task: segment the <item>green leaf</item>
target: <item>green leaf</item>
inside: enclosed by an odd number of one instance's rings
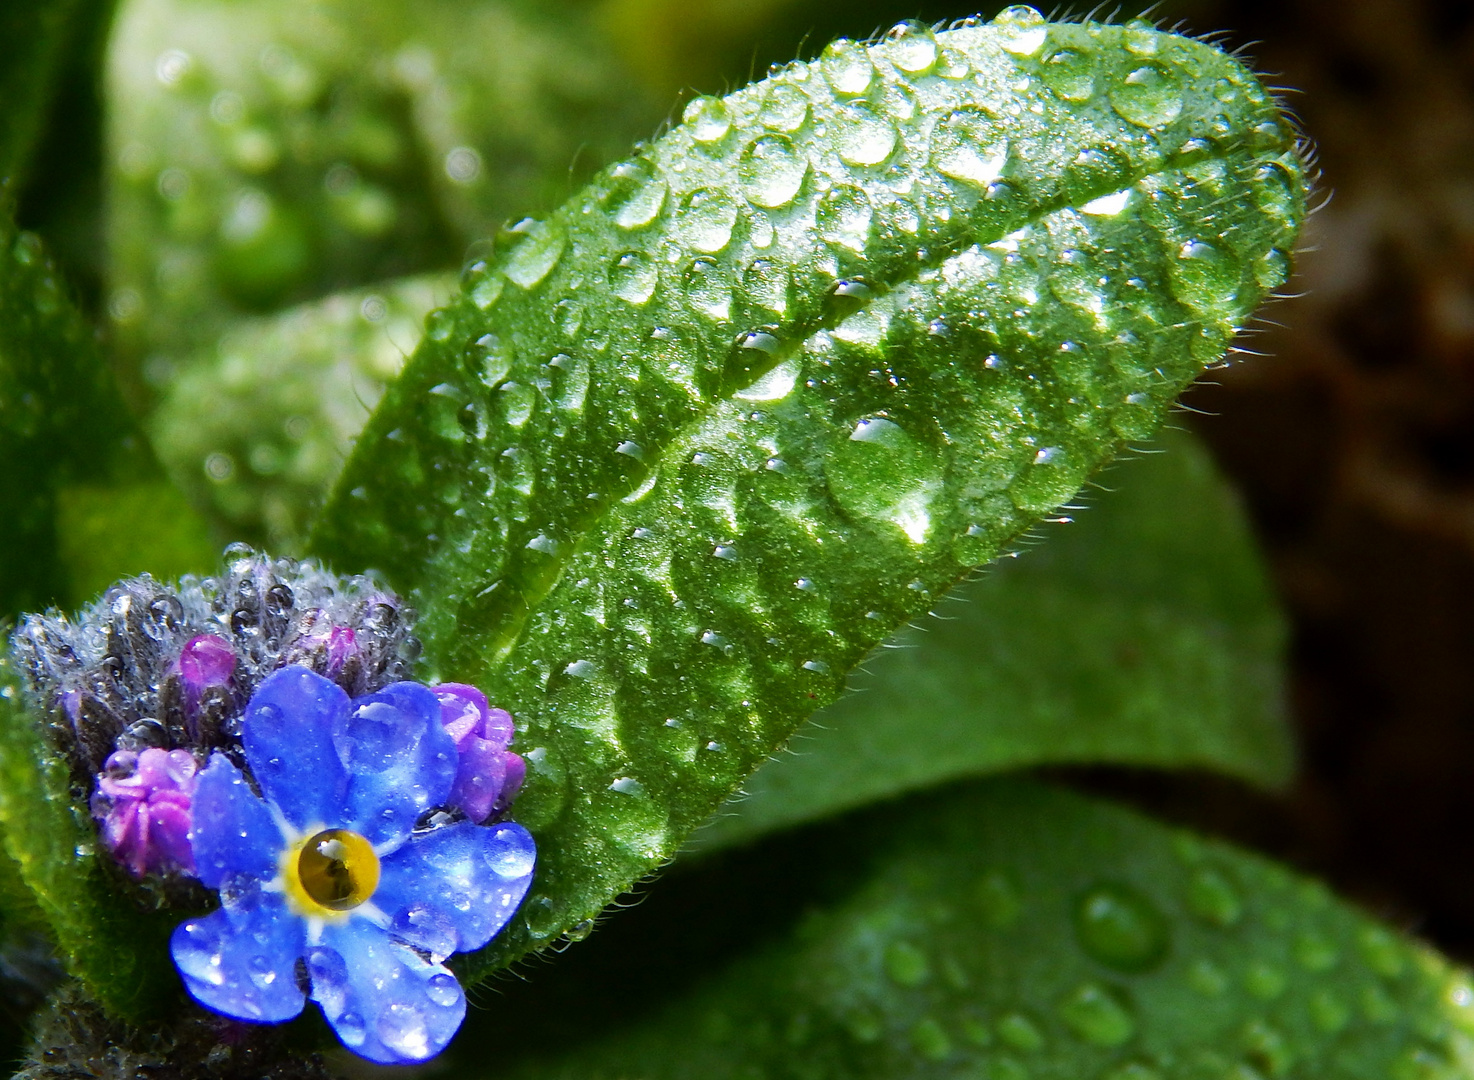
[[[175,379],[148,424],[157,451],[167,469],[198,505],[210,506],[232,536],[283,553],[300,549],[310,515],[319,508],[370,411],[420,340],[425,315],[454,290],[454,278],[446,275],[401,279],[369,289],[340,293],[274,316],[238,321],[219,338],[213,353]]]
[[[168,962],[168,937],[179,915],[139,908],[119,886],[118,877],[124,873],[111,859],[97,855],[97,830],[82,796],[72,791],[67,765],[50,746],[38,724],[24,707],[21,685],[7,651],[0,658],[0,821],[4,827],[4,843],[47,921],[69,970],[83,981],[91,995],[115,1015],[132,1021],[154,1015],[178,994],[178,980]]]
[[[109,64],[111,302],[125,379],[147,396],[196,363],[206,363],[217,336],[237,317],[267,312],[343,290],[425,271],[458,270],[470,244],[494,234],[509,214],[553,205],[569,191],[571,162],[580,180],[660,119],[663,111],[628,89],[619,69],[599,51],[583,7],[493,0],[388,0],[304,5],[293,0],[128,0],[121,12]]]
[[[88,598],[75,588],[92,589],[91,578],[75,579],[60,553],[75,550],[82,535],[87,535],[86,565],[112,574],[176,569],[180,544],[198,543],[198,550],[182,559],[191,569],[212,564],[215,556],[188,507],[165,491],[122,531],[110,528],[72,534],[71,527],[85,529],[113,498],[140,500],[134,484],[157,485],[160,470],[123,404],[91,330],[73,306],[36,235],[16,231],[6,211],[0,210],[0,506],[6,525],[0,532],[0,615]],[[141,560],[129,565],[120,554]],[[167,517],[152,511],[168,508]]]
[[[431,674],[476,683],[515,714],[531,771],[517,814],[538,836],[540,878],[521,915],[470,969],[494,968],[584,920],[663,859],[810,714],[841,694],[844,674],[897,626],[932,607],[950,585],[1068,497],[1127,440],[1147,438],[1174,397],[1204,364],[1215,362],[1265,290],[1280,284],[1305,200],[1293,131],[1246,68],[1206,44],[1144,28],[1044,23],[1011,8],[1002,21],[935,35],[919,27],[870,48],[847,42],[726,98],[693,101],[684,123],[636,158],[612,168],[488,267],[477,268],[452,306],[431,316],[425,340],[366,428],[316,535],[315,548],[343,569],[378,568],[417,605]]]
[[[112,12],[113,0],[30,0],[0,5],[0,100],[5,106],[0,112],[0,180],[7,180],[12,194],[21,185],[43,128],[69,48],[86,35],[89,24],[104,23]]]
[[[1288,782],[1294,762],[1283,680],[1284,623],[1273,599],[1244,514],[1202,445],[1182,432],[1167,432],[1159,453],[1117,465],[1102,480],[1110,486],[1066,528],[1051,525],[1042,548],[994,565],[936,609],[940,619],[904,631],[851,678],[852,692],[819,713],[794,736],[792,750],[759,768],[736,798],[692,838],[693,851],[703,851],[959,776],[1055,764],[1095,762],[1215,770],[1273,788]]]
[[[1187,1080],[1314,1077],[1320,1080],[1447,1078],[1474,1076],[1474,988],[1465,972],[1333,899],[1324,887],[1257,857],[1080,796],[1019,780],[995,780],[863,813],[767,847],[714,883],[740,909],[759,908],[761,890],[788,891],[785,873],[826,880],[775,925],[716,927],[731,935],[725,963],[704,972],[681,963],[683,938],[703,939],[710,921],[701,910],[658,934],[664,955],[609,954],[556,995],[538,994],[540,980],[557,981],[559,970],[537,971],[526,989],[511,988],[482,1032],[470,1027],[456,1051],[461,1076],[561,1078],[884,1078]],[[630,970],[644,962],[659,968],[659,979]]]

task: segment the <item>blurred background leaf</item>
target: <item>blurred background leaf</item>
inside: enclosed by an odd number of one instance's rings
[[[1474,990],[1464,973],[1330,897],[1323,887],[1251,855],[1076,795],[1020,780],[994,779],[878,807],[729,856],[663,883],[661,892],[527,985],[505,984],[492,1013],[451,1050],[457,1076],[597,1080],[618,1078],[976,1078],[980,1080],[1129,1080],[1314,1077],[1331,1080],[1466,1076],[1474,1059]]]

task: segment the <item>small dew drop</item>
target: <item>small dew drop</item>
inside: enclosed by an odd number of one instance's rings
[[[1043,45],[1047,36],[1047,25],[1041,13],[1030,6],[1015,5],[1003,9],[993,20],[992,25],[1002,31],[1000,45],[1005,51],[1020,57],[1033,56]]]
[[[1113,1047],[1122,1045],[1135,1034],[1136,1026],[1134,1015],[1124,999],[1124,992],[1107,988],[1093,982],[1080,985],[1063,1000],[1059,1007],[1060,1016],[1066,1026],[1081,1040],[1098,1046]]]
[[[825,48],[820,59],[821,70],[835,93],[844,96],[854,96],[864,93],[870,86],[876,74],[875,69],[866,47],[848,39],[840,38]]]
[[[1110,98],[1113,108],[1122,118],[1135,125],[1146,128],[1159,127],[1172,121],[1180,114],[1183,106],[1182,88],[1177,75],[1170,69],[1158,63],[1152,62],[1135,68],[1111,88]]]
[[[927,73],[936,63],[938,58],[938,47],[936,38],[929,27],[911,19],[895,25],[886,35],[888,46],[887,53],[898,69],[912,75]]]
[[[791,86],[780,82],[772,85],[765,95],[759,109],[758,120],[767,128],[790,134],[799,130],[809,118],[809,101],[802,92]]]
[[[651,298],[658,283],[659,273],[658,267],[641,251],[628,251],[618,256],[609,268],[608,279],[610,291],[619,298],[631,304],[643,305]]]
[[[886,161],[895,149],[899,136],[894,124],[867,102],[855,101],[845,106],[838,120],[838,155],[848,164],[858,166],[874,166]]]
[[[985,187],[1002,177],[1008,158],[1008,144],[1002,139],[998,123],[986,110],[975,106],[967,106],[953,111],[935,126],[931,139],[931,159],[933,167],[946,176]]]
[[[738,163],[738,173],[744,196],[756,206],[771,209],[781,208],[790,204],[799,193],[808,170],[808,159],[797,152],[788,138],[781,135],[768,135],[755,140],[744,151]]]
[[[692,137],[699,143],[708,145],[718,142],[726,136],[731,127],[730,111],[723,99],[707,96],[692,99],[683,112],[682,121],[690,126]]]
[[[1076,905],[1074,922],[1077,938],[1083,950],[1097,962],[1120,971],[1135,973],[1153,969],[1161,963],[1168,951],[1169,933],[1165,918],[1152,902],[1134,888],[1121,883],[1106,882],[1095,885],[1082,895]]]

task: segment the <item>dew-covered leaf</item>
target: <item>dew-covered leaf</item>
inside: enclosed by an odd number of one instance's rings
[[[516,714],[531,772],[517,812],[539,838],[539,879],[520,917],[471,969],[494,968],[584,920],[660,861],[811,713],[840,695],[845,674],[893,629],[934,606],[948,587],[1070,496],[1128,440],[1147,438],[1179,389],[1222,352],[1265,291],[1281,283],[1305,199],[1293,132],[1258,81],[1238,62],[1206,44],[1145,28],[1051,23],[1012,8],[998,22],[939,33],[907,26],[872,48],[848,42],[723,99],[696,99],[672,133],[605,173],[545,222],[524,222],[519,243],[470,275],[452,306],[431,316],[424,341],[367,426],[316,535],[316,549],[343,569],[377,568],[415,601],[431,674],[475,683]]]
[[[1051,524],[1037,535],[1043,546],[991,565],[977,580],[961,585],[927,618],[898,635],[850,678],[853,691],[800,727],[787,753],[766,764],[743,784],[743,792],[692,837],[693,850],[706,852],[765,832],[963,775],[1004,771],[1045,764],[1112,763],[1171,768],[1208,768],[1272,788],[1289,780],[1294,754],[1286,717],[1283,660],[1285,631],[1243,512],[1202,445],[1181,431],[1167,431],[1153,454],[1113,466],[1067,527]]]
[[[747,890],[785,891],[784,872],[823,881],[797,910],[756,926],[717,927],[733,937],[722,965],[686,970],[681,941],[707,935],[711,919],[700,909],[660,934],[659,979],[632,976],[628,954],[601,956],[597,934],[578,983],[539,998],[539,980],[557,980],[559,970],[535,971],[529,988],[513,988],[479,1031],[469,1028],[459,1049],[459,1076],[595,1080],[634,1076],[654,1080],[738,1078],[1088,1080],[1394,1080],[1474,1076],[1474,989],[1464,971],[1331,897],[1323,886],[1257,857],[1074,794],[1013,779],[988,781],[864,812],[765,844],[772,865],[745,855],[722,881],[736,910],[761,910]],[[569,1015],[591,1018],[582,1035],[566,1021]]]
[[[599,50],[584,6],[505,0],[363,0],[357,3],[287,0],[124,0],[109,54],[110,303],[125,377],[151,392],[201,362],[231,320],[397,277],[459,268],[470,244],[493,235],[509,215],[554,205],[569,191],[571,168],[582,178],[656,123],[663,111],[629,90],[617,65]]]
[[[238,321],[218,339],[212,355],[204,357],[172,381],[147,425],[163,465],[198,505],[209,506],[231,536],[285,554],[299,549],[311,514],[319,508],[386,382],[396,376],[420,340],[425,315],[454,291],[453,275],[432,275],[386,282],[371,288],[338,293],[276,315]]]

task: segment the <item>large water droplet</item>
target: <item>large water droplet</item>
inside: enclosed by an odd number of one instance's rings
[[[488,333],[480,336],[466,346],[463,356],[467,372],[489,388],[493,388],[508,376],[516,352],[508,341],[495,333]]]
[[[823,50],[820,61],[821,68],[829,84],[838,95],[851,96],[862,94],[870,87],[876,73],[867,48],[850,40],[842,38],[833,42]]]
[[[614,209],[612,218],[621,229],[630,230],[640,229],[652,223],[663,208],[669,190],[664,180],[652,180],[634,187]]]
[[[557,264],[564,250],[565,240],[562,228],[547,222],[530,222],[518,227],[525,237],[512,250],[501,267],[506,277],[524,289],[531,289],[544,279]]]
[[[888,46],[886,52],[898,69],[913,75],[925,73],[935,65],[938,57],[937,39],[929,27],[913,20],[907,20],[895,25],[886,35]]]
[[[333,1026],[335,1032],[345,1045],[351,1048],[361,1046],[365,1040],[367,1032],[366,1025],[361,1015],[354,1011],[347,1011],[338,1016]]]
[[[1018,1051],[1031,1052],[1039,1050],[1044,1044],[1044,1038],[1037,1025],[1028,1017],[1021,1013],[1013,1012],[1000,1017],[995,1026],[1000,1040],[1008,1046]]]
[[[702,188],[688,194],[682,202],[677,220],[681,237],[697,251],[707,253],[718,253],[730,242],[737,215],[737,204],[728,194],[716,188]]]
[[[710,258],[700,257],[692,261],[683,276],[683,285],[687,300],[695,309],[716,319],[725,320],[730,316],[732,297],[732,288],[726,274],[726,268]]]
[[[852,515],[895,524],[915,544],[925,541],[931,526],[930,504],[941,488],[941,467],[936,455],[890,419],[873,417],[860,420],[849,434],[834,445],[825,461],[825,470],[831,492],[842,507]]]
[[[693,138],[698,142],[704,144],[711,144],[719,141],[726,136],[731,126],[730,112],[725,102],[720,98],[705,96],[693,99],[684,109],[682,118],[684,123],[690,125]]]
[[[1114,109],[1121,117],[1138,126],[1149,128],[1167,124],[1179,115],[1183,106],[1182,89],[1178,77],[1172,70],[1158,63],[1148,63],[1134,69],[1112,87],[1110,97]]]
[[[453,1007],[460,1001],[462,994],[460,986],[454,976],[441,972],[432,976],[426,985],[426,996],[435,1004],[442,1007]]]
[[[930,964],[925,952],[910,942],[896,941],[887,946],[884,955],[884,964],[887,975],[897,984],[908,987],[920,986],[930,977]]]
[[[1073,102],[1083,102],[1089,100],[1095,92],[1095,58],[1088,49],[1077,46],[1056,50],[1044,60],[1041,73],[1044,83],[1060,98]]]
[[[749,265],[743,274],[742,287],[743,296],[749,302],[780,316],[786,313],[788,305],[788,293],[790,282],[788,271],[780,265],[766,259],[757,259]]]
[[[744,388],[734,392],[733,397],[739,400],[756,402],[781,400],[789,395],[797,384],[799,372],[799,363],[796,357],[774,367]]]
[[[966,106],[952,112],[935,126],[931,139],[931,162],[933,167],[946,176],[967,181],[985,187],[1002,176],[1008,156],[1007,142],[1002,139],[999,124],[986,110],[976,106]]]
[[[1253,272],[1256,282],[1262,289],[1271,290],[1283,285],[1289,276],[1290,260],[1284,252],[1277,248],[1271,248],[1254,263]]]
[[[1290,1042],[1281,1032],[1263,1020],[1253,1020],[1244,1027],[1243,1041],[1248,1059],[1255,1068],[1272,1078],[1285,1076],[1294,1063],[1295,1055]]]
[[[862,189],[847,185],[840,185],[829,190],[820,200],[816,213],[816,221],[820,236],[824,241],[862,252],[867,244],[873,217],[873,208],[868,196]]]
[[[658,267],[641,251],[628,251],[615,258],[608,272],[608,282],[610,290],[615,296],[632,304],[641,305],[648,301],[653,294],[659,279]]]
[[[1107,882],[1091,887],[1077,902],[1074,921],[1078,940],[1084,951],[1099,963],[1125,972],[1143,972],[1155,967],[1167,956],[1169,933],[1166,920],[1153,903],[1138,891],[1124,884]]]
[[[1242,912],[1242,902],[1236,891],[1223,874],[1213,868],[1205,868],[1195,872],[1189,883],[1187,893],[1187,906],[1195,916],[1216,927],[1225,928],[1235,925],[1240,919]]]
[[[1080,1039],[1098,1046],[1112,1047],[1122,1045],[1134,1035],[1136,1028],[1135,1018],[1123,998],[1123,992],[1107,988],[1095,983],[1085,983],[1076,988],[1061,1003],[1059,1009],[1060,1015],[1066,1026]]]
[[[835,325],[866,306],[875,296],[874,290],[862,278],[837,280],[826,293],[824,305],[824,321],[830,325]]]
[[[1047,25],[1041,13],[1030,6],[1015,5],[1004,9],[994,19],[992,25],[1002,31],[1000,45],[1004,50],[1021,57],[1033,55],[1043,46],[1047,35]]]
[[[738,171],[744,196],[755,205],[766,208],[781,208],[792,202],[801,188],[808,169],[808,159],[796,152],[790,140],[783,135],[768,135],[753,141],[744,151],[738,165]]]
[[[497,400],[505,423],[514,429],[519,429],[526,424],[536,406],[537,396],[535,388],[525,384],[514,382],[508,382],[503,384],[497,395]]]
[[[380,1011],[376,1027],[379,1038],[389,1049],[402,1058],[417,1061],[430,1057],[429,1031],[425,1018],[418,1009],[408,1005],[396,1003],[388,1006]]]
[[[561,371],[561,378],[555,393],[555,402],[559,408],[572,412],[580,412],[583,407],[589,384],[589,368],[587,360],[581,356],[576,359],[565,354],[560,354],[549,360],[549,365]]]
[[[1215,244],[1198,240],[1191,240],[1180,245],[1171,266],[1172,289],[1175,296],[1186,305],[1200,311],[1212,311],[1232,304],[1237,299],[1241,276],[1239,264]]]
[[[809,117],[809,99],[799,90],[784,83],[775,83],[768,89],[759,108],[758,119],[764,126],[781,132],[792,133],[800,129]]]
[[[838,151],[840,158],[849,164],[857,166],[872,166],[884,162],[894,150],[898,139],[898,132],[893,123],[867,102],[856,101],[846,105],[838,118]]]
[[[945,1030],[935,1018],[927,1016],[916,1022],[910,1032],[911,1044],[920,1055],[930,1061],[939,1062],[946,1060],[952,1054],[952,1043]]]

